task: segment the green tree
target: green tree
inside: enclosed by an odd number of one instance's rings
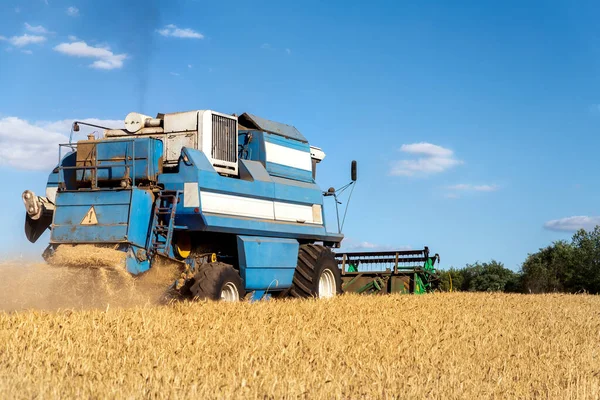
[[[460,269],[451,268],[450,270],[440,272],[441,283],[440,288],[445,291],[449,290],[451,277],[453,290],[458,291],[518,291],[520,287],[520,275],[504,267],[502,263],[493,260],[488,263],[481,263],[467,264],[464,268]]]
[[[600,293],[600,226],[596,226],[594,230],[589,232],[582,230],[578,231],[573,237],[572,244],[575,248],[575,255],[573,263],[574,267],[569,288],[571,292],[585,291],[596,294]]]
[[[507,284],[514,281],[515,277],[515,272],[505,268],[503,264],[492,259],[489,263],[475,264],[467,267],[466,269],[470,275],[468,279],[465,279],[465,283],[468,284],[466,290],[473,291],[505,291]]]
[[[559,291],[572,291],[574,284],[574,277],[577,273],[576,260],[576,247],[572,244],[562,241],[557,241],[533,254],[529,254],[526,260],[521,267],[522,281],[522,288],[525,293],[541,293]]]
[[[440,290],[445,291],[460,291],[462,287],[463,279],[462,270],[452,267],[448,270],[439,271],[440,279]]]

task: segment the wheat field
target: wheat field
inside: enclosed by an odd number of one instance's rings
[[[0,284],[0,350],[0,398],[207,398],[303,398],[308,399],[401,398],[464,399],[487,398],[600,399],[600,297],[588,295],[520,295],[452,293],[425,295],[362,296],[346,295],[330,300],[291,300],[233,304],[219,303],[159,303],[119,304],[114,297],[109,303],[83,304],[67,303],[71,308],[61,309],[48,300],[59,292],[37,292],[26,285],[7,292],[8,284]],[[47,299],[43,304],[37,304],[22,292]],[[38,309],[21,310],[18,303]],[[60,294],[68,293],[67,286]]]

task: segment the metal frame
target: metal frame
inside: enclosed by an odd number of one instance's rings
[[[383,252],[359,252],[339,253],[335,254],[339,265],[342,265],[342,273],[348,273],[345,269],[345,265],[354,263],[358,265],[371,265],[375,264],[380,265],[386,265],[393,264],[393,270],[395,274],[401,269],[412,269],[409,267],[417,267],[417,262],[420,266],[430,258],[428,246],[423,249],[419,250],[389,251]],[[370,268],[365,271],[383,271],[380,269]],[[437,254],[433,257],[439,260],[439,256]],[[399,264],[408,264],[414,265],[403,266]]]
[[[429,257],[429,250],[426,246],[423,250],[394,251],[388,252],[366,252],[336,253],[336,259],[341,270],[344,291],[359,293],[393,293],[397,292],[406,293],[423,293],[431,290],[431,284],[439,279],[433,267],[439,259],[439,254]],[[402,290],[398,289],[402,284]]]
[[[101,143],[106,144],[106,141],[91,141],[85,144],[92,145],[94,154],[93,159],[95,161],[95,165],[89,166],[62,166],[62,148],[67,147],[76,153],[77,144],[59,144],[58,180],[59,188],[64,182],[64,175],[59,172],[66,170],[93,170],[92,174],[93,178],[92,189],[98,189],[98,169],[107,169],[114,168],[114,165],[99,166],[97,162],[108,161],[115,161],[112,159],[98,159],[97,145]],[[132,146],[131,157],[125,156],[125,164],[119,167],[125,168],[125,179],[130,178],[132,181],[132,186],[136,186],[135,160],[135,139],[111,139],[111,143],[125,142],[131,142]],[[131,163],[127,163],[127,158],[131,159]]]

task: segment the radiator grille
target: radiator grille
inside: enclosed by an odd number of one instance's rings
[[[212,117],[212,158],[215,160],[219,160],[227,162],[237,162],[237,131],[236,120],[213,114]]]

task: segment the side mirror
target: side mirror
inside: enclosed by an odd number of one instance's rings
[[[354,159],[351,163],[351,179],[352,181],[356,181],[357,179],[357,161],[355,160]]]

